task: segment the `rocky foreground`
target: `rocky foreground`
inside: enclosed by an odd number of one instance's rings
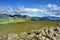
[[[33,30],[30,32],[21,32],[20,35],[12,33],[10,33],[2,37],[0,37],[0,40],[60,40],[60,26],[58,26],[54,28],[45,27],[38,30]]]

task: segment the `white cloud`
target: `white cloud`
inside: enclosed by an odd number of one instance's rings
[[[12,12],[14,12],[13,8],[9,7],[0,7],[0,13],[7,14],[15,14]]]
[[[48,3],[47,8],[50,8],[50,14],[48,15],[58,15],[56,16],[60,15],[60,6],[59,6],[55,4],[49,4]]]
[[[60,6],[58,6],[55,4],[50,4],[46,5],[41,8],[27,8],[23,6],[24,7],[19,6],[15,8],[8,7],[4,7],[2,9],[0,6],[0,13],[2,13],[6,14],[4,13],[9,14],[16,14],[14,13],[22,14],[27,13],[28,14],[32,13],[31,14],[35,13],[35,14],[39,13],[39,15],[43,14],[48,15],[60,15]],[[50,9],[47,9],[48,8]]]
[[[59,6],[55,4],[48,4],[47,7],[50,8],[52,9],[50,10],[56,10],[60,9],[60,6]]]
[[[18,11],[23,13],[24,11],[25,13],[28,12],[26,13],[31,12],[42,12],[46,11],[46,10],[35,8],[27,8],[23,7],[25,8],[18,7],[19,10]]]
[[[24,11],[33,12],[44,12],[45,10],[34,8],[25,8]]]
[[[46,12],[46,9],[44,9],[32,8],[20,7],[13,8],[9,7],[5,7],[1,8],[0,6],[0,13],[7,14],[13,14],[11,15],[16,14],[18,14],[16,13],[21,14],[32,15],[36,15],[34,16],[38,15],[37,16],[40,15]],[[2,9],[2,10],[1,11],[1,9]]]

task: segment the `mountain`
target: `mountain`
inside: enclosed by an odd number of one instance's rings
[[[33,21],[44,20],[60,20],[60,17],[48,16],[44,17],[30,17],[30,20]]]
[[[46,20],[60,20],[60,17],[51,16],[47,16],[45,17],[40,17],[41,19]]]
[[[25,19],[22,18],[22,16],[17,14],[16,16],[16,14],[14,15],[2,14],[0,14],[0,24],[11,23],[21,22],[25,22]]]
[[[0,23],[2,23],[6,22],[4,23],[9,22],[17,22],[30,21],[34,21],[47,20],[60,20],[60,17],[49,16],[43,17],[32,17],[25,15],[16,14],[14,15],[4,14],[0,14]]]
[[[60,17],[48,16],[47,18],[50,20],[60,20]]]

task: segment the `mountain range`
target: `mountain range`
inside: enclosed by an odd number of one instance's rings
[[[0,19],[4,19],[15,18],[16,20],[16,18],[20,19],[21,18],[25,20],[37,21],[40,20],[60,20],[60,17],[49,16],[43,17],[32,17],[25,15],[16,14],[14,15],[4,14],[0,14]]]

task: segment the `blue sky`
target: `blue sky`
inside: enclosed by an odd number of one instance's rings
[[[17,6],[20,6],[20,9],[22,7],[25,7],[21,9],[24,9],[24,11],[22,11],[22,15],[29,15],[29,16],[47,16],[47,15],[51,15],[51,16],[60,16],[60,13],[59,10],[60,10],[60,0],[0,0],[0,7],[10,7],[10,9],[12,8],[15,8],[16,9]],[[19,10],[17,11],[19,13],[21,12]],[[11,10],[9,10],[11,12]],[[14,14],[14,12],[12,12]],[[10,13],[7,13],[10,14]],[[48,6],[48,7],[47,6]],[[3,9],[3,8],[2,8]],[[44,8],[44,9],[43,9]],[[29,10],[29,11],[28,10]],[[28,11],[28,12],[27,11]],[[53,12],[52,12],[53,11]],[[25,12],[25,13],[24,12]],[[53,13],[53,14],[52,14]],[[58,15],[59,14],[59,15]]]
[[[0,0],[0,6],[7,6],[16,7],[17,5],[21,6],[30,7],[39,7],[41,5],[45,5],[50,4],[48,3],[60,5],[59,2],[60,4],[60,0]]]

